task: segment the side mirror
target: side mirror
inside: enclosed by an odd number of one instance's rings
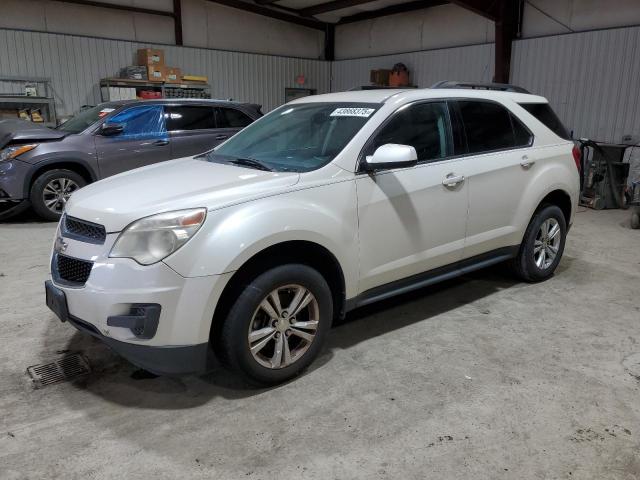
[[[105,123],[101,126],[100,135],[105,136],[112,136],[121,134],[124,130],[124,125],[116,123]]]
[[[413,146],[396,144],[386,144],[377,148],[373,155],[366,157],[365,169],[371,171],[396,168],[409,167],[417,164],[417,152]]]

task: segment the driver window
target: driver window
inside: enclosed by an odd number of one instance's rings
[[[166,137],[167,130],[166,129],[163,106],[159,105],[147,105],[143,106],[138,106],[127,109],[117,114],[109,119],[107,123],[113,123],[122,124],[124,128],[123,133],[116,138],[125,139],[146,139]]]
[[[452,154],[449,139],[449,127],[447,106],[445,102],[429,102],[405,106],[393,116],[389,122],[379,131],[366,155],[372,155],[379,146],[390,143],[414,146],[419,161],[433,161],[447,157]]]

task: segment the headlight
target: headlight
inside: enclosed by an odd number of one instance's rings
[[[25,145],[20,145],[8,147],[4,149],[0,150],[0,161],[10,160],[37,147],[39,144],[27,144]]]
[[[109,256],[113,258],[130,258],[143,265],[149,265],[159,262],[177,250],[189,240],[198,230],[204,222],[206,215],[206,208],[197,208],[163,213],[143,218],[132,223],[121,232],[112,249]]]

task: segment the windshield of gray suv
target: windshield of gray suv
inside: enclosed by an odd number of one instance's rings
[[[333,160],[379,108],[379,103],[310,103],[287,105],[281,107],[244,129],[222,145],[205,156],[207,160],[213,162],[229,163],[262,170],[304,172],[318,169]]]
[[[59,130],[73,134],[79,134],[99,120],[115,110],[119,105],[105,103],[97,106],[88,108],[81,111],[56,128]]]

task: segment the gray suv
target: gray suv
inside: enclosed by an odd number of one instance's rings
[[[19,120],[0,120],[0,219],[6,219],[32,206],[39,216],[48,220],[57,220],[62,213],[67,200],[73,192],[87,184],[118,173],[171,159],[194,155],[211,149],[261,116],[260,105],[214,100],[149,100],[111,102],[85,109],[54,130]]]

